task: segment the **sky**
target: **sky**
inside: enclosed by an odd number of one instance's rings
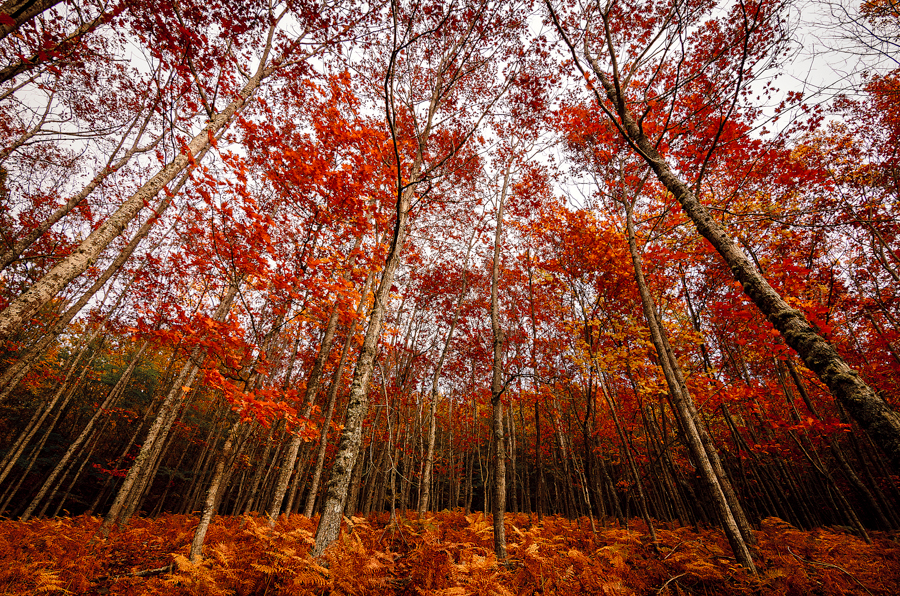
[[[827,102],[839,93],[850,93],[860,88],[865,72],[883,72],[900,67],[900,29],[895,28],[892,41],[889,31],[877,31],[859,13],[860,0],[802,0],[794,4],[789,16],[796,43],[795,55],[785,66],[784,86],[803,91],[809,100],[816,103]]]

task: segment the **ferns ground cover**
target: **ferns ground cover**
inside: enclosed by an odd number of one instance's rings
[[[0,595],[62,594],[109,595],[384,595],[525,595],[540,594],[669,595],[696,594],[813,595],[864,594],[891,596],[900,593],[900,546],[890,535],[877,535],[872,546],[846,533],[824,529],[803,532],[774,517],[762,521],[755,550],[759,578],[751,577],[728,556],[730,550],[720,529],[659,527],[657,544],[652,543],[643,523],[637,520],[625,527],[562,518],[507,514],[509,561],[500,565],[493,554],[490,518],[477,513],[440,512],[420,520],[400,515],[394,524],[386,513],[346,520],[340,540],[318,562],[308,558],[317,520],[295,515],[270,529],[264,517],[216,517],[208,533],[203,561],[194,565],[186,558],[197,517],[168,515],[153,519],[136,519],[104,540],[98,533],[101,519],[89,517],[43,519],[26,522],[0,520]]]

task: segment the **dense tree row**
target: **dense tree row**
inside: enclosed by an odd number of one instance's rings
[[[343,516],[378,511],[481,510],[494,514],[494,551],[505,558],[503,511],[589,517],[593,525],[642,516],[651,534],[656,520],[722,525],[738,561],[752,571],[753,527],[773,515],[802,528],[840,524],[868,540],[867,529],[899,530],[900,479],[900,222],[898,71],[874,70],[823,111],[806,108],[799,92],[781,96],[771,81],[791,45],[783,1],[591,3],[468,0],[448,3],[260,2],[8,2],[0,6],[0,175],[0,515],[27,518],[84,512],[104,516],[104,532],[138,514],[202,513],[190,556],[198,558],[213,514],[320,515],[314,554],[336,539]],[[866,2],[859,13],[878,43],[896,43],[900,18],[893,3]]]

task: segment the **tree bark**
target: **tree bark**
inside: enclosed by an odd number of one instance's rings
[[[0,6],[0,14],[9,16],[15,23],[0,23],[0,40],[19,28],[23,24],[29,21],[38,15],[63,1],[61,0],[8,0]]]
[[[365,282],[362,290],[356,313],[357,317],[349,326],[339,361],[332,378],[332,382],[327,395],[327,402],[326,411],[320,431],[319,444],[316,457],[316,463],[311,482],[308,496],[303,515],[307,517],[312,517],[316,497],[321,479],[327,446],[328,428],[331,422],[338,391],[341,385],[341,378],[355,333],[357,319],[361,316],[364,311],[370,284],[374,276],[370,273]]]
[[[64,314],[57,319],[47,333],[26,352],[16,358],[15,362],[8,367],[0,377],[0,403],[3,403],[20,381],[30,370],[37,357],[45,351],[59,335],[63,333],[73,319],[93,297],[121,268],[148,234],[161,213],[167,209],[175,195],[179,192],[191,175],[187,172],[179,181],[173,190],[168,193],[157,205],[154,216],[144,223],[124,248],[98,278]],[[128,288],[135,278],[126,287],[120,295],[117,304],[122,300]],[[209,148],[207,148],[198,156],[200,160]]]
[[[670,395],[683,426],[687,443],[707,489],[708,494],[723,524],[725,532],[737,560],[753,574],[757,574],[749,549],[711,461],[711,457],[701,437],[700,421],[690,395],[674,370],[678,365],[663,334],[662,326],[657,317],[655,304],[643,275],[640,254],[637,249],[632,214],[632,205],[627,198],[624,203],[626,215],[626,232],[637,284],[645,317],[649,327],[651,339],[657,353],[669,390]]]
[[[321,384],[322,371],[331,349],[339,318],[339,307],[336,302],[327,322],[318,354],[308,377],[304,393],[302,409],[299,414],[301,418],[308,418],[313,406]],[[303,438],[299,435],[293,435],[288,450],[285,460],[285,464],[280,471],[269,513],[269,526],[274,526],[280,514],[283,501],[298,452]],[[346,280],[349,276],[349,272],[355,263],[355,254],[362,241],[362,234],[357,238],[348,263],[348,269],[342,277]]]
[[[624,99],[593,58],[588,56],[594,74],[600,82],[607,98],[617,109],[621,129],[664,186],[677,200],[700,234],[705,237],[727,263],[737,281],[741,283],[746,294],[779,332],[787,344],[798,353],[808,368],[814,372],[829,389],[835,398],[873,439],[889,458],[895,471],[900,471],[900,417],[840,356],[834,346],[815,331],[802,312],[791,307],[767,281],[736,243],[699,200],[688,184],[675,173],[647,136],[626,106]],[[603,104],[599,90],[595,89],[597,101]]]
[[[506,504],[506,455],[505,450],[503,405],[501,397],[505,390],[503,375],[503,354],[504,334],[500,325],[498,289],[500,270],[500,257],[504,208],[511,173],[509,165],[505,170],[503,182],[498,201],[493,254],[491,285],[491,309],[490,316],[493,341],[493,355],[491,392],[492,414],[492,436],[495,456],[493,494],[491,505],[494,535],[494,549],[498,561],[505,561],[507,556],[504,517]]]
[[[102,524],[101,531],[107,535],[114,524],[120,521],[120,517],[129,499],[135,485],[144,485],[175,416],[182,397],[190,386],[199,369],[196,363],[206,351],[198,347],[193,350],[172,384],[166,399],[164,400],[136,458]],[[229,286],[213,316],[213,320],[220,321],[225,319],[237,294],[241,281],[235,280]]]
[[[426,451],[421,483],[422,488],[417,509],[418,518],[423,518],[428,508],[430,498],[436,434],[436,412],[439,396],[438,385],[441,371],[447,355],[459,317],[465,295],[467,282],[466,272],[474,238],[474,232],[470,238],[463,267],[461,285],[455,310],[447,336],[432,378],[432,385],[430,395],[431,401],[428,418],[428,431]]]
[[[6,339],[45,304],[72,281],[95,263],[101,253],[127,226],[148,203],[187,167],[195,165],[197,156],[210,145],[214,135],[230,123],[271,70],[266,67],[275,27],[274,22],[269,32],[269,40],[257,70],[237,95],[235,99],[212,117],[208,124],[188,143],[184,150],[126,200],[69,255],[6,307],[0,314],[0,340]]]
[[[395,273],[399,266],[407,232],[407,221],[410,204],[415,186],[409,186],[399,194],[397,202],[397,214],[393,238],[379,285],[375,293],[375,300],[369,315],[369,320],[363,344],[355,369],[350,391],[345,424],[335,456],[331,477],[326,492],[322,514],[317,528],[315,545],[310,554],[314,557],[320,557],[324,551],[339,535],[344,503],[354,465],[357,458],[362,439],[362,424],[368,408],[368,386],[373,372],[377,343],[381,333],[381,327]],[[413,169],[413,181],[418,176],[422,157],[418,157]]]
[[[410,35],[411,29],[401,33],[399,20],[394,12],[392,50],[383,81],[384,88],[385,118],[392,138],[396,171],[394,180],[396,213],[392,240],[385,261],[385,265],[370,314],[366,332],[351,384],[344,428],[336,453],[322,511],[316,534],[316,543],[310,554],[314,557],[320,557],[324,551],[339,535],[341,518],[351,476],[362,440],[362,424],[368,408],[368,387],[373,371],[376,350],[394,276],[400,263],[407,232],[407,224],[410,207],[416,188],[422,180],[426,152],[438,109],[461,74],[460,64],[448,59],[442,61],[434,83],[423,123],[415,128],[415,156],[406,176],[402,170],[397,107],[395,102],[396,80],[395,69],[399,55],[413,42],[400,42],[400,36]],[[452,157],[459,148],[455,147],[438,164]],[[461,41],[454,51],[459,51],[466,41]],[[429,168],[423,174],[428,175],[433,171]],[[454,70],[447,71],[452,61]]]
[[[229,431],[222,452],[217,460],[212,481],[208,490],[200,522],[195,532],[192,542],[189,557],[192,563],[197,563],[202,557],[202,548],[208,528],[215,511],[221,487],[225,473],[225,467],[233,452],[236,436],[241,423],[240,418],[233,423]]]
[[[96,423],[108,408],[112,406],[124,392],[126,385],[130,379],[133,372],[148,345],[146,340],[139,348],[116,384],[109,392],[106,398],[78,436],[72,443],[47,478],[25,511],[20,517],[20,521],[27,521],[53,484],[59,474],[77,452],[90,435]]]

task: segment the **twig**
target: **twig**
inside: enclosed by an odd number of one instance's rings
[[[832,568],[842,572],[852,579],[871,596],[874,596],[871,591],[853,575],[845,569],[839,566],[833,564],[814,561],[810,559],[805,559],[792,552],[791,547],[787,547],[788,552],[798,560],[804,562],[828,568]]]
[[[657,590],[657,594],[661,594],[663,590],[665,590],[669,583],[685,575],[686,575],[687,572],[680,574],[671,578],[665,582],[659,590]]]
[[[381,535],[378,542],[381,544],[389,530],[395,529],[403,541],[406,546],[410,546],[404,535],[401,527],[397,520],[394,520],[387,525]]]
[[[131,577],[146,577],[169,572],[173,570],[175,564],[170,564],[163,567],[152,569],[133,572],[115,576],[102,576],[94,579],[92,583],[97,583],[103,581],[116,581],[120,579]]]
[[[666,560],[667,559],[682,545],[686,543],[692,542],[694,542],[689,540],[685,540],[680,542],[673,547],[670,552],[665,555],[662,560]]]

